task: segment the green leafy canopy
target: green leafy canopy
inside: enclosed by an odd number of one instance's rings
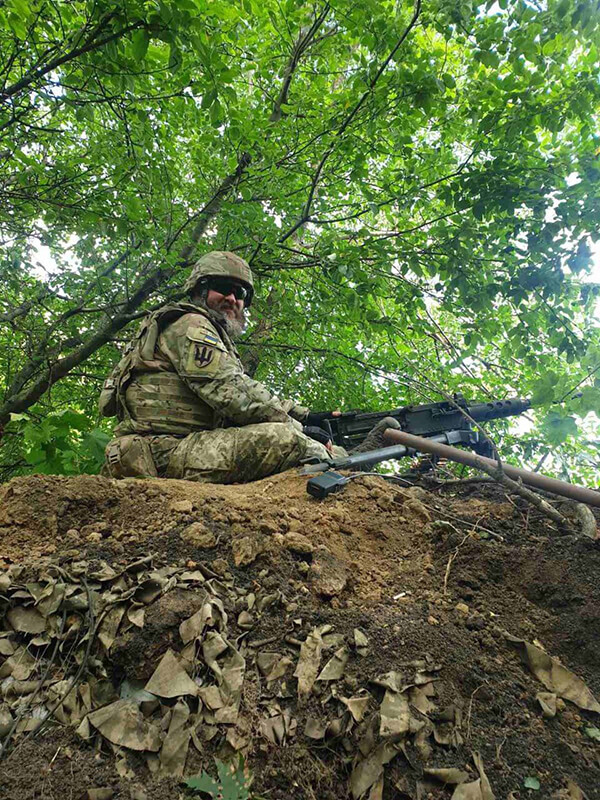
[[[0,421],[5,427],[0,462],[0,478],[35,469],[62,471],[90,468],[103,425],[94,410],[101,383],[144,311],[178,297],[194,256],[209,249],[233,249],[251,261],[260,287],[242,352],[258,380],[311,406],[382,409],[462,391],[467,397],[529,395],[539,407],[519,440],[499,426],[496,434],[505,455],[532,464],[547,452],[551,471],[588,481],[597,473],[596,421],[600,410],[600,343],[597,312],[599,288],[589,277],[599,227],[598,0],[551,0],[547,2],[451,0],[409,4],[393,0],[302,2],[298,0],[105,0],[87,1],[7,0],[0,7]],[[85,426],[64,415],[67,408],[85,418]],[[89,457],[69,455],[91,441]]]

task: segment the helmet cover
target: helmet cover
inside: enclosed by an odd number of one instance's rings
[[[199,281],[205,278],[214,277],[228,277],[240,282],[249,292],[244,306],[249,307],[252,301],[254,290],[253,276],[248,263],[243,259],[230,251],[212,251],[202,256],[193,266],[189,276],[183,287],[186,294],[191,294]]]

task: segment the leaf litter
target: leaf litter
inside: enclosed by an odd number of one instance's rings
[[[494,606],[473,608],[473,591],[459,589],[459,603],[450,594],[453,584],[445,573],[447,558],[440,554],[441,579],[435,592],[431,556],[420,557],[426,542],[439,543],[439,529],[422,519],[418,527],[395,528],[394,493],[378,479],[360,478],[349,493],[356,492],[354,543],[365,551],[369,540],[360,531],[373,531],[373,506],[381,511],[377,523],[397,539],[413,535],[417,550],[397,550],[398,573],[390,573],[386,555],[375,578],[364,579],[346,548],[349,535],[345,500],[307,505],[302,517],[271,515],[269,524],[256,518],[249,487],[238,487],[221,507],[214,492],[227,492],[227,487],[191,487],[201,494],[211,491],[211,512],[195,519],[215,536],[202,535],[211,556],[200,545],[192,559],[180,549],[169,554],[170,535],[150,536],[151,556],[106,549],[96,558],[93,547],[78,551],[78,557],[34,558],[19,563],[7,561],[0,575],[2,623],[0,633],[0,734],[4,761],[62,730],[78,731],[68,749],[93,746],[114,755],[115,774],[124,782],[181,781],[210,767],[207,757],[233,761],[241,754],[252,761],[283,765],[286,751],[300,755],[298,770],[288,767],[298,787],[295,796],[311,798],[309,787],[321,786],[319,797],[385,798],[391,787],[411,799],[428,796],[461,800],[493,800],[492,782],[510,786],[509,756],[499,730],[494,752],[478,732],[485,721],[485,704],[495,704],[497,681],[479,678],[482,646],[501,672],[507,669],[526,691],[512,699],[541,722],[558,720],[569,747],[595,746],[593,719],[600,707],[585,681],[528,639],[499,633]],[[542,692],[507,660],[503,643],[510,640],[546,691]],[[165,520],[180,513],[182,529],[194,523],[195,500],[162,505]],[[278,542],[277,535],[298,518],[304,520],[302,552]],[[553,797],[593,797],[567,775],[556,774]],[[470,541],[453,562],[450,578],[463,575],[461,558],[478,546],[484,559],[500,545]],[[173,484],[149,485],[147,499],[167,497]],[[290,479],[283,476],[288,503],[301,507],[305,497],[289,491]],[[465,637],[474,637],[473,661],[463,661]],[[442,637],[427,620],[433,616],[446,627]],[[257,774],[262,787],[267,789],[271,767]],[[592,751],[585,751],[585,770],[594,769]],[[569,704],[588,715],[584,718],[569,717]],[[475,739],[486,752],[486,770],[481,755],[472,748]],[[86,793],[106,791],[97,784],[85,787]],[[337,518],[344,519],[344,533],[336,534]],[[387,590],[382,575],[396,576]],[[372,507],[364,518],[365,493]],[[301,565],[319,563],[312,573]],[[315,513],[320,527],[309,527]]]

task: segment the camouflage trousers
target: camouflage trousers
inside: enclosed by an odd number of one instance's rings
[[[324,461],[331,457],[324,445],[307,437],[291,423],[260,423],[246,426],[195,432],[183,438],[168,436],[123,436],[108,444],[105,473],[113,477],[164,477],[224,484],[249,482],[295,467],[310,459]],[[343,448],[334,448],[335,455],[345,455]]]

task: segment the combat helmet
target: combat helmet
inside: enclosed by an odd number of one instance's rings
[[[254,292],[254,286],[252,273],[248,264],[244,259],[229,251],[213,251],[202,256],[193,266],[190,274],[183,287],[186,294],[191,294],[198,282],[205,278],[220,276],[234,278],[247,288],[248,294],[245,303],[246,308],[251,305]]]

